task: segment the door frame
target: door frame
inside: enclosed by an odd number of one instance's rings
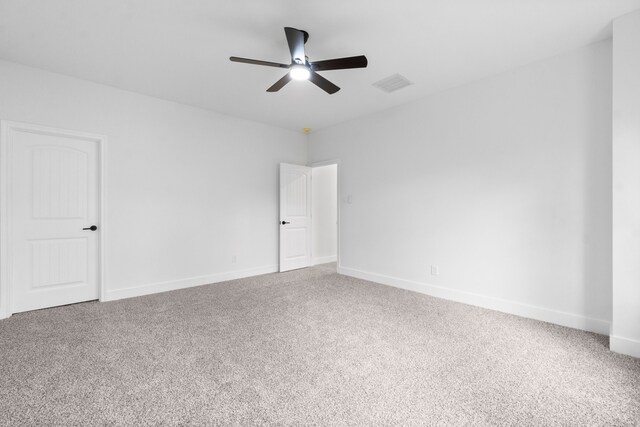
[[[340,248],[341,244],[340,234],[341,236],[341,203],[342,199],[341,194],[341,167],[339,158],[335,158],[322,161],[314,162],[307,165],[312,168],[332,165],[336,164],[337,170],[337,234],[336,257],[337,271],[340,272],[341,266],[341,258],[340,256],[341,252]],[[311,238],[312,250],[311,256],[313,261],[313,241],[314,237],[312,232]]]
[[[98,288],[100,301],[105,300],[106,268],[106,234],[107,226],[106,203],[106,161],[107,137],[103,135],[15,121],[0,120],[0,319],[7,318],[12,315],[13,309],[9,279],[9,263],[11,255],[8,251],[8,247],[11,235],[12,219],[10,215],[12,199],[10,192],[11,166],[9,159],[11,152],[8,139],[11,130],[54,136],[62,136],[82,141],[98,143],[98,193],[100,234],[98,236]]]

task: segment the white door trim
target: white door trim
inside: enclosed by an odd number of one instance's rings
[[[341,194],[341,170],[340,159],[331,159],[327,160],[315,162],[308,165],[310,168],[332,165],[336,164],[337,168],[337,249],[336,254],[337,260],[337,264],[338,272],[341,267],[340,249],[341,243],[340,235],[341,225],[341,203],[342,199]],[[313,234],[311,239],[313,242]],[[312,254],[312,260],[313,258],[313,252]]]
[[[10,190],[11,165],[9,164],[10,148],[8,142],[8,135],[10,130],[14,130],[49,135],[58,135],[97,143],[99,147],[98,178],[100,229],[98,249],[99,253],[98,259],[99,265],[98,281],[99,297],[100,301],[105,300],[106,296],[105,288],[106,282],[106,234],[107,226],[106,203],[106,159],[107,137],[102,135],[27,123],[2,120],[0,124],[0,319],[10,317],[13,311],[9,281],[9,260],[11,255],[8,251],[8,244],[11,234],[11,221],[9,205],[13,202]]]

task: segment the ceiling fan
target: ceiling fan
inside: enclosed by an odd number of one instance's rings
[[[285,32],[291,56],[291,64],[285,64],[230,56],[230,61],[288,69],[290,71],[283,77],[266,90],[269,92],[277,92],[289,82],[293,79],[296,80],[309,80],[317,86],[330,94],[336,93],[340,88],[323,77],[318,74],[317,71],[322,71],[357,68],[365,68],[368,63],[367,59],[364,55],[342,58],[325,60],[316,62],[309,62],[304,50],[304,46],[308,39],[309,34],[305,31],[289,27],[284,27]]]

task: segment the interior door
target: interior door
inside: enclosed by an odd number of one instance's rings
[[[280,164],[280,229],[279,268],[280,272],[311,266],[311,168],[304,166],[285,164]]]
[[[75,137],[62,131],[45,131],[40,128],[9,126],[6,133],[8,152],[9,201],[8,206],[9,220],[8,245],[9,287],[11,295],[11,309],[13,313],[97,299],[99,295],[98,268],[99,252],[99,196],[98,141]]]

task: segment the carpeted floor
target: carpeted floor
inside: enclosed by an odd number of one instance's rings
[[[333,264],[280,274],[274,274],[108,303],[86,303],[14,315],[0,322],[0,425],[253,425],[257,424],[316,425],[603,425],[640,425],[640,360],[609,352],[606,337],[443,300],[338,275]]]

